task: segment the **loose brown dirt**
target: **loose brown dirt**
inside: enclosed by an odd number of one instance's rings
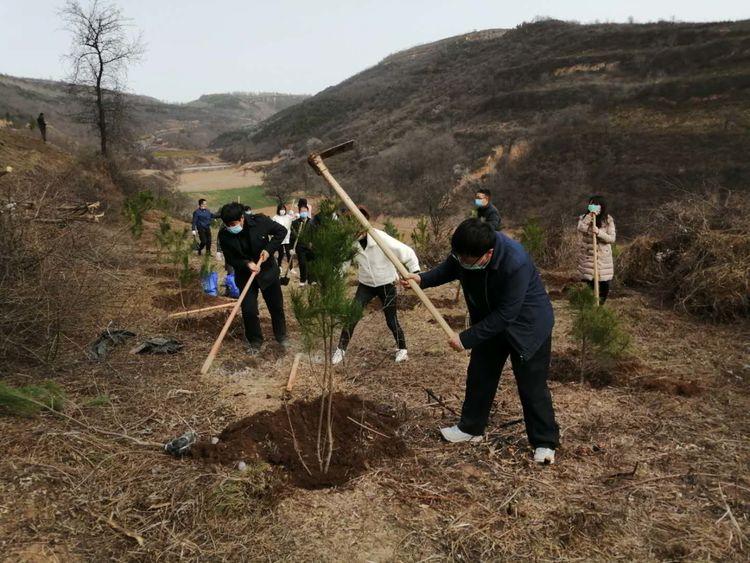
[[[357,396],[338,393],[334,397],[332,425],[334,437],[334,455],[327,473],[321,471],[317,456],[317,434],[320,406],[319,400],[298,401],[274,411],[264,411],[230,424],[220,435],[218,443],[200,442],[192,448],[192,457],[235,467],[239,461],[249,462],[260,459],[285,470],[291,483],[301,488],[314,489],[340,486],[377,464],[381,460],[404,456],[407,452],[406,444],[398,434],[399,423],[392,410]]]

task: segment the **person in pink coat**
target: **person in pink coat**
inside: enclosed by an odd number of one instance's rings
[[[597,244],[597,258],[599,274],[599,283],[600,305],[606,301],[614,274],[614,267],[612,245],[616,240],[616,231],[614,219],[609,215],[605,198],[599,195],[594,195],[589,200],[587,212],[580,216],[577,228],[580,236],[578,262],[578,270],[582,279],[594,290],[594,259],[593,238],[596,234]],[[592,221],[592,213],[596,219]]]

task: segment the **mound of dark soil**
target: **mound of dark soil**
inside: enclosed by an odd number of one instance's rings
[[[285,469],[292,483],[301,488],[314,489],[338,486],[361,474],[373,465],[385,459],[399,457],[408,452],[405,442],[397,433],[399,422],[389,408],[364,400],[357,396],[338,393],[334,398],[333,413],[334,454],[327,474],[320,472],[317,457],[317,433],[320,404],[318,400],[298,401],[274,411],[264,411],[230,424],[221,434],[216,445],[201,441],[193,446],[191,455],[195,458],[233,466],[239,461],[262,459],[271,464]]]

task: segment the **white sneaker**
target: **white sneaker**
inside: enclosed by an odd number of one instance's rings
[[[457,425],[451,427],[441,428],[440,431],[445,440],[452,443],[469,442],[475,443],[480,442],[484,439],[482,435],[477,436],[465,433],[459,429]]]
[[[555,451],[556,450],[544,447],[539,447],[535,449],[534,456],[534,462],[541,464],[554,464],[555,458]]]
[[[305,282],[300,282],[299,285],[299,287],[304,287],[308,284]]]
[[[332,365],[336,365],[342,362],[344,358],[346,351],[339,348],[337,348],[334,353],[332,357]]]
[[[395,363],[400,363],[408,360],[408,351],[405,349],[399,349],[396,354],[395,359]]]

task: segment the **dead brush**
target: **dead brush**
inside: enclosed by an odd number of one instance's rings
[[[665,205],[655,213],[645,234],[635,239],[624,251],[619,262],[620,277],[626,284],[634,286],[649,286],[662,292],[677,310],[718,321],[730,322],[750,315],[750,198],[743,194],[737,195],[715,192],[703,197],[692,195],[680,201]]]
[[[98,312],[107,298],[107,278],[110,274],[103,259],[109,251],[102,242],[108,237],[100,226],[89,220],[60,215],[60,209],[76,200],[77,175],[68,170],[58,173],[33,170],[0,184],[0,240],[4,241],[0,248],[0,355],[8,361],[50,366],[55,360],[63,344],[89,337],[94,330]]]

